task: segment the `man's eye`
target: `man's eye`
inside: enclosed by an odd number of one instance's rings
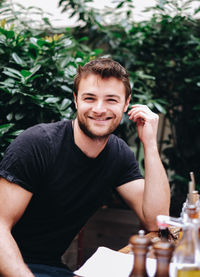
[[[116,103],[118,101],[115,99],[111,98],[107,100],[109,101],[107,102],[111,102]]]
[[[83,100],[90,101],[91,101],[95,99],[91,97],[87,97]]]

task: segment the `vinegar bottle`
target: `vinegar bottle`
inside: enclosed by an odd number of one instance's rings
[[[173,261],[176,267],[176,276],[179,277],[199,277],[200,275],[200,253],[199,230],[200,222],[197,217],[198,209],[193,205],[188,205],[186,212],[188,217],[187,221],[184,223],[182,233],[183,231],[182,237],[174,252]]]

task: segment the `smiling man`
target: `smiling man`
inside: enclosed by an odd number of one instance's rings
[[[88,136],[93,139],[107,139],[110,134],[117,128],[121,121],[123,113],[127,110],[129,100],[129,96],[126,100],[125,93],[125,88],[123,83],[119,80],[113,77],[106,78],[102,79],[101,77],[97,75],[92,74],[82,78],[79,84],[78,92],[75,95],[75,101],[77,109],[77,121],[78,125],[83,132]]]
[[[112,134],[120,123],[124,112],[126,112],[130,101],[131,90],[127,72],[119,63],[107,58],[100,58],[78,68],[74,81],[74,94],[77,116],[74,121],[69,120],[46,124],[40,124],[32,127],[25,131],[13,141],[6,151],[0,166],[0,275],[7,277],[28,277],[73,276],[72,272],[61,264],[61,256],[74,238],[90,217],[103,203],[113,189],[116,189],[138,216],[148,230],[157,230],[156,219],[157,214],[168,214],[170,201],[170,191],[167,177],[159,156],[157,146],[157,140],[158,116],[143,105],[134,104],[129,112],[129,118],[137,124],[138,135],[144,147],[145,173],[145,179],[141,174],[133,153],[125,142]]]

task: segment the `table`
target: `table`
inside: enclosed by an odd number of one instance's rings
[[[170,239],[171,242],[172,240],[175,244],[175,246],[178,242],[178,236],[180,229],[181,228],[174,228],[174,227],[169,229]],[[161,240],[161,237],[159,231],[154,231],[147,233],[145,236],[151,239],[152,242],[154,243]],[[130,244],[129,244],[119,250],[119,252],[127,254],[132,253],[131,248]],[[155,258],[152,247],[150,250],[148,256],[150,258]],[[176,237],[175,235],[176,232]]]
[[[154,231],[147,233],[145,236],[149,238],[154,242],[158,241],[160,240],[159,233],[158,231]],[[119,252],[126,254],[128,254],[132,252],[131,249],[130,243],[129,245],[127,245],[119,250]],[[149,257],[154,258],[155,258],[155,257],[152,250],[150,250]]]
[[[133,263],[132,255],[123,255],[128,254],[132,252],[130,245],[127,245],[121,249],[117,251],[112,250],[105,247],[99,247],[98,249],[91,258],[90,257],[84,266],[80,270],[76,272],[76,274],[87,277],[101,276],[122,276],[122,270],[123,272],[124,276],[128,276],[131,268],[132,268],[132,261]],[[153,251],[153,247],[150,245],[148,253],[147,262],[148,272],[149,276],[154,276],[156,267],[156,260]],[[151,239],[152,243],[154,243],[161,240],[161,232],[155,231],[156,232],[151,232],[145,235],[147,237]],[[109,267],[109,265],[114,265],[114,267],[112,266]],[[171,239],[171,236],[168,237]],[[108,269],[110,270],[108,273]]]

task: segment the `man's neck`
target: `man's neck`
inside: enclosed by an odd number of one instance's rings
[[[76,145],[80,148],[82,152],[86,154],[87,156],[91,158],[95,158],[99,155],[106,145],[108,140],[108,138],[97,139],[93,139],[89,137],[81,130],[77,120],[76,118],[73,125],[74,135],[74,141]]]

